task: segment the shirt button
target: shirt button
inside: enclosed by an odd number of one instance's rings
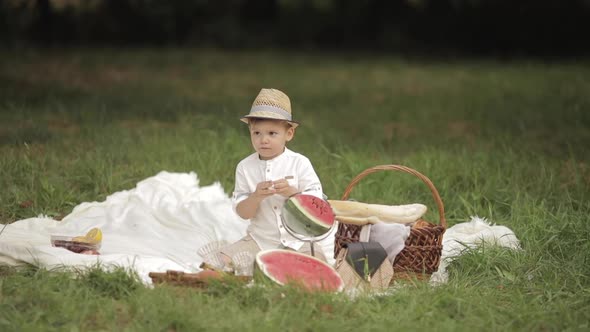
[[[277,208],[277,206],[272,207],[276,210]]]
[[[270,172],[270,169],[267,169],[267,172]]]

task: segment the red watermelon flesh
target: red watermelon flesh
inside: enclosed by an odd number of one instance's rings
[[[273,249],[259,252],[256,257],[256,265],[264,275],[280,285],[292,284],[300,286],[307,290],[316,291],[326,291],[337,292],[342,291],[344,287],[344,283],[340,276],[334,268],[326,263],[314,257],[289,250],[277,249]]]
[[[288,199],[283,210],[284,218],[288,227],[293,231],[299,234],[315,237],[324,234],[329,231],[334,224],[335,220],[334,212],[328,202],[322,199],[312,195],[302,194],[298,194]]]

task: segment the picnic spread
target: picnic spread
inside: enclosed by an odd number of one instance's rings
[[[101,202],[84,202],[75,207],[71,213],[59,221],[46,216],[19,220],[6,226],[0,237],[0,264],[12,265],[31,264],[48,269],[89,267],[99,265],[104,268],[121,267],[135,271],[142,281],[147,284],[166,282],[201,287],[210,279],[234,274],[234,270],[218,271],[208,265],[197,251],[212,243],[231,243],[245,236],[248,222],[240,218],[231,208],[231,200],[219,183],[200,187],[197,173],[173,173],[163,171],[154,176],[140,181],[135,188],[114,193]],[[474,217],[469,221],[447,228],[442,199],[430,179],[412,168],[396,165],[381,165],[366,170],[353,178],[340,199],[326,200],[333,209],[335,222],[332,224],[307,212],[304,200],[298,200],[294,206],[301,207],[314,227],[319,224],[337,228],[335,250],[336,266],[322,265],[310,259],[278,251],[261,253],[255,259],[257,270],[272,280],[291,277],[283,272],[287,266],[296,266],[297,262],[305,261],[306,268],[292,269],[297,273],[313,273],[315,269],[323,269],[322,276],[333,270],[337,279],[342,277],[343,283],[334,280],[334,289],[384,289],[397,280],[409,278],[429,278],[431,283],[442,283],[447,281],[446,268],[452,259],[462,254],[466,248],[475,248],[484,242],[515,249],[519,249],[519,241],[508,227],[492,225],[482,218]],[[438,223],[422,219],[427,209],[423,204],[390,205],[351,201],[349,197],[355,185],[370,174],[384,171],[409,173],[421,179],[431,192],[439,215]],[[244,281],[250,277],[241,275],[238,279]],[[287,259],[294,260],[289,264],[280,263]],[[272,274],[264,271],[274,269]]]

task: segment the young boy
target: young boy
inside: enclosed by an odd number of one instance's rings
[[[286,143],[292,140],[295,134],[295,130],[299,123],[292,120],[290,100],[287,95],[277,89],[262,89],[254,101],[249,114],[240,119],[248,125],[251,142],[255,152],[244,159],[237,165],[235,179],[235,189],[233,193],[233,202],[235,210],[241,218],[251,220],[246,236],[237,242],[220,250],[227,262],[239,252],[250,252],[253,258],[258,251],[277,248],[290,249],[309,254],[311,253],[310,244],[293,237],[285,230],[281,220],[281,211],[285,202],[290,196],[300,193],[308,194],[323,198],[322,186],[308,158],[287,148]],[[314,244],[315,256],[331,264],[334,263],[333,253],[335,228],[326,238]]]

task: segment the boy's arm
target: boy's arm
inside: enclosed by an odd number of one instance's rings
[[[241,218],[246,219],[250,219],[243,216],[245,216],[244,212],[240,213],[238,210],[238,206],[244,201],[249,198],[251,193],[243,170],[240,163],[236,168],[235,177],[235,186],[232,198],[232,205],[233,209]]]
[[[275,190],[272,185],[272,181],[265,181],[257,184],[256,190],[253,193],[249,191],[245,176],[240,166],[239,165],[236,171],[235,189],[233,195],[233,205],[236,213],[243,219],[250,219],[255,216],[263,199],[275,193]]]
[[[256,214],[261,203],[264,198],[256,195],[252,194],[237,204],[236,209],[237,214],[243,219],[249,219],[253,218]]]
[[[254,217],[257,212],[261,202],[267,197],[272,195],[277,192],[273,185],[273,181],[264,181],[257,184],[257,187],[255,192],[251,194],[245,199],[238,203],[236,207],[236,211],[241,218],[246,219],[250,219]]]
[[[315,197],[323,198],[323,192],[321,183],[318,176],[315,171],[310,161],[306,158],[302,164],[299,175],[299,186],[303,194],[307,194],[317,196]]]

